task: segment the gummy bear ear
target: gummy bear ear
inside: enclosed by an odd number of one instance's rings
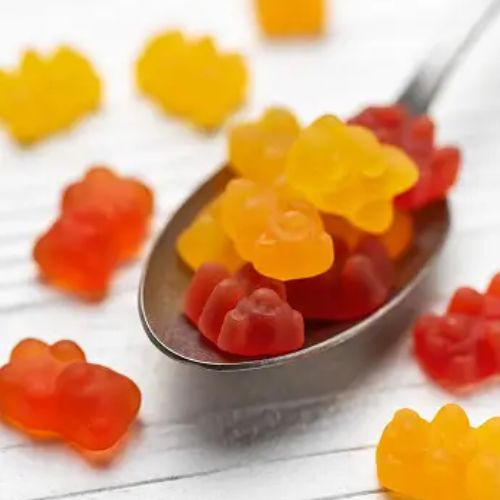
[[[45,356],[49,354],[49,345],[43,341],[33,338],[26,338],[19,342],[14,348],[11,353],[10,358],[10,362],[22,360],[28,360],[37,359],[41,357]]]
[[[496,296],[496,297],[500,297],[500,273],[496,273],[491,280],[487,289],[487,295]]]

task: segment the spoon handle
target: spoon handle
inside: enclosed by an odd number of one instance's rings
[[[461,13],[458,20],[452,19],[453,27],[437,44],[424,62],[420,65],[397,101],[407,107],[411,113],[418,115],[426,112],[443,83],[470,46],[476,41],[490,22],[500,10],[500,0],[470,0],[467,3],[462,1],[460,7]]]

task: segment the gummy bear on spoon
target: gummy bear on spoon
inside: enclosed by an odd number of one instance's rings
[[[176,253],[176,240],[201,210],[218,196],[234,176],[228,168],[223,168],[197,190],[190,197],[171,219],[158,238],[147,263],[139,291],[139,307],[142,323],[151,341],[163,352],[174,359],[217,370],[234,370],[259,368],[283,363],[312,353],[330,349],[360,334],[367,335],[390,327],[402,310],[402,304],[424,277],[446,238],[449,225],[448,207],[445,199],[428,205],[414,213],[414,240],[412,248],[397,263],[394,280],[395,285],[387,302],[368,317],[355,321],[340,321],[333,323],[306,323],[304,346],[294,352],[261,358],[243,358],[222,352],[201,337],[196,329],[182,314],[184,296],[191,278],[191,272],[182,263]],[[450,71],[459,54],[466,49],[492,16],[492,8],[498,6],[498,0],[483,3],[483,11],[475,5],[476,15],[468,17],[466,25],[462,26],[460,39],[455,30],[450,38],[443,40],[433,53],[438,55],[437,61],[430,57],[418,71],[399,101],[412,113],[419,114],[427,110],[438,88]]]

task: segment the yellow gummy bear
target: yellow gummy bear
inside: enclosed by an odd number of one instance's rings
[[[303,278],[321,274],[331,267],[334,257],[332,238],[324,230],[320,215],[315,208],[305,201],[286,198],[279,191],[268,186],[261,186],[248,179],[235,179],[230,182],[221,197],[221,222],[224,229],[235,245],[236,250],[243,259],[252,263],[257,271],[266,276],[282,280]]]
[[[20,143],[29,143],[40,139],[69,126],[85,114],[94,110],[99,106],[101,94],[100,81],[90,62],[82,55],[70,48],[62,46],[51,55],[45,58],[31,50],[25,52],[17,69],[11,72],[0,71],[0,121],[4,122],[11,135]]]
[[[287,182],[318,208],[325,212],[342,216],[355,226],[367,232],[378,234],[385,232],[391,225],[394,214],[393,201],[394,197],[412,187],[418,179],[418,169],[412,160],[401,150],[393,146],[380,144],[372,132],[360,126],[348,125],[331,115],[327,115],[320,118],[303,130],[289,152],[285,172]]]
[[[476,429],[470,426],[469,421],[465,413],[459,406],[450,404],[443,407],[430,423],[426,421],[410,410],[400,410],[386,427],[377,448],[377,472],[381,484],[394,493],[422,500],[498,500],[500,496],[500,418],[493,418]]]
[[[176,243],[177,251],[180,256],[188,266],[195,270],[203,264],[207,262],[215,262],[224,265],[230,272],[234,272],[243,265],[243,261],[236,252],[233,244],[222,228],[220,221],[220,201],[217,199],[199,213],[192,223],[179,236]]]
[[[321,33],[324,27],[325,9],[325,0],[254,0],[258,19],[264,33],[269,36],[278,36],[313,35]]]
[[[162,107],[165,112],[180,116],[202,128],[212,128],[220,126],[226,118],[242,104],[245,98],[248,76],[244,60],[239,54],[218,52],[211,37],[204,37],[194,41],[186,40],[180,32],[174,31],[157,36],[148,43],[136,63],[136,78],[139,89]]]
[[[228,153],[230,165],[237,174],[259,183],[273,183],[284,171],[286,158],[291,146],[296,139],[300,131],[300,126],[294,115],[286,109],[278,108],[269,108],[258,121],[237,124],[230,129],[228,136]]]

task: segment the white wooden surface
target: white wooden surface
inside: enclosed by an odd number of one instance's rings
[[[337,499],[382,500],[374,469],[374,446],[383,427],[397,407],[409,405],[429,416],[451,396],[428,384],[413,362],[407,335],[354,377],[344,376],[349,360],[339,363],[321,359],[302,366],[259,373],[222,374],[198,371],[165,358],[150,344],[140,326],[136,309],[136,291],[142,262],[119,272],[110,297],[99,307],[80,304],[38,284],[30,255],[33,239],[53,219],[60,189],[93,162],[104,162],[141,177],[157,189],[157,229],[192,188],[224,160],[224,135],[204,136],[161,116],[135,94],[131,77],[132,62],[148,35],[165,27],[181,27],[194,33],[214,33],[224,45],[241,49],[248,55],[253,84],[249,103],[241,114],[253,115],[271,103],[291,106],[305,122],[327,111],[347,116],[365,103],[391,101],[434,40],[450,23],[447,17],[468,0],[336,0],[329,36],[317,42],[267,44],[256,34],[247,0],[3,0],[0,5],[0,65],[11,64],[28,43],[44,49],[64,41],[78,46],[93,59],[107,81],[104,110],[66,134],[27,150],[18,149],[4,136],[0,136],[0,359],[4,361],[13,345],[24,336],[38,336],[50,341],[68,336],[82,344],[90,359],[124,372],[138,382],[145,396],[140,421],[125,452],[108,468],[94,468],[62,444],[35,444],[6,426],[0,426],[0,500],[34,500],[74,497],[86,500],[119,499]],[[452,195],[453,230],[426,301],[438,311],[450,291],[459,284],[484,286],[489,276],[500,267],[500,70],[498,59],[500,28],[498,21],[472,52],[434,107],[440,126],[440,138],[459,143],[465,151],[465,164],[459,185]],[[500,412],[500,388],[497,384],[462,400],[475,423]]]

